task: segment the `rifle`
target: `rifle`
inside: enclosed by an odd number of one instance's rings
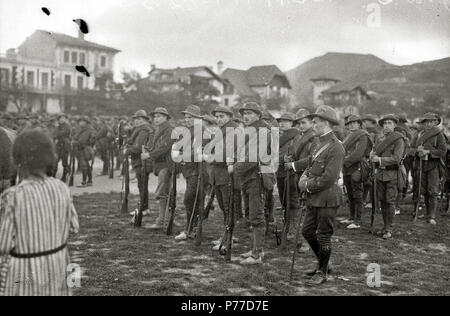
[[[284,220],[285,220],[281,238],[280,250],[285,251],[287,247],[287,240],[288,234],[290,227],[290,222],[291,218],[290,209],[290,172],[288,169],[285,182],[284,195],[284,202],[286,206],[285,209]]]
[[[195,198],[192,212],[190,218],[187,231],[187,234],[189,237],[192,232],[193,228],[193,224],[195,216],[197,216],[196,212],[197,206],[199,202],[200,181],[200,174],[198,177],[197,183],[196,194]]]
[[[372,185],[372,207],[371,218],[370,233],[374,233],[375,216],[378,209],[378,205],[377,188],[376,165],[373,161],[372,164],[372,170],[373,174]]]
[[[147,196],[144,192],[149,189],[148,188],[148,177],[146,167],[146,161],[142,159],[141,161],[142,165],[141,170],[141,179],[140,198],[140,202],[138,208],[137,216],[135,218],[134,227],[138,228],[142,227],[142,222],[144,209],[144,205],[146,205],[145,200]],[[142,153],[144,153],[145,149],[144,144],[142,147]]]
[[[233,236],[235,221],[234,193],[234,176],[232,172],[230,175],[229,192],[230,192],[229,205],[229,213],[227,227],[226,225],[225,237],[219,249],[219,253],[223,256],[225,256],[225,262],[231,262],[231,256],[232,248]]]
[[[414,222],[414,223],[417,222],[418,218],[419,208],[421,198],[422,182],[423,165],[423,161],[419,156],[419,174],[417,187],[418,189],[416,197],[415,205]]]
[[[69,187],[73,187],[74,185],[75,164],[75,154],[74,145],[72,141],[71,145],[70,160],[70,172],[69,183]]]
[[[114,150],[115,142],[113,139],[110,143],[110,161],[111,159],[110,164],[109,177],[110,179],[114,179]]]
[[[296,232],[295,237],[295,246],[292,259],[290,275],[290,282],[292,282],[295,268],[295,264],[298,250],[297,247],[300,237],[300,231],[302,226],[302,222],[306,207],[306,198],[305,193],[302,193],[300,197],[300,212],[298,220]]]
[[[207,219],[209,218],[209,215],[212,208],[215,197],[215,188],[216,187],[212,186],[210,192],[207,196],[207,201],[208,201],[205,208],[205,214],[204,218]]]
[[[199,162],[198,166],[199,170],[199,191],[198,195],[199,207],[199,218],[197,228],[197,232],[195,238],[195,246],[201,246],[202,240],[202,228],[204,216],[204,201],[205,203],[204,194],[204,186],[203,167],[203,163],[204,165],[203,159]]]
[[[166,211],[168,210],[169,215],[168,218],[168,223],[166,231],[167,236],[171,236],[173,233],[173,225],[175,216],[176,208],[177,186],[177,181],[176,172],[177,168],[175,162],[173,165],[171,178],[171,182],[172,184],[170,188],[169,196],[169,200],[166,207]]]
[[[128,213],[128,207],[130,188],[129,163],[128,156],[124,155],[123,167],[124,169],[124,175],[123,177],[125,185],[125,190],[123,198],[121,205],[121,212],[124,213]]]

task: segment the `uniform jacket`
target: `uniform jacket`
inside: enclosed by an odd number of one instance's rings
[[[147,149],[150,155],[150,161],[152,161],[155,175],[158,175],[160,171],[166,168],[170,168],[172,166],[171,151],[173,143],[172,137],[173,126],[169,122],[165,122],[160,126],[156,128],[155,132],[155,136],[151,139],[147,145]]]
[[[285,164],[285,156],[294,156],[295,152],[295,141],[300,132],[295,128],[293,128],[286,131],[280,136],[279,163],[279,167],[277,173],[277,178],[285,178],[287,174],[284,166]],[[291,173],[293,175],[296,173],[292,170]]]
[[[238,149],[241,153],[241,150],[245,150],[245,154],[245,158],[240,156],[244,156],[244,155],[238,154],[239,161],[235,164],[235,171],[241,182],[243,184],[247,183],[258,178],[260,173],[260,166],[262,163],[260,160],[259,153],[261,144],[260,143],[260,139],[254,142],[250,141],[250,137],[248,133],[246,133],[245,138],[245,143],[244,147]],[[268,129],[267,136],[268,138],[265,145],[266,147],[262,150],[268,151],[271,147],[271,143],[270,126],[262,120],[258,120],[248,127],[256,128],[257,135],[261,129]],[[263,179],[267,183],[273,180],[273,184],[275,184],[275,175],[266,173],[264,176],[267,180],[267,182]],[[258,161],[256,162],[251,162],[249,158],[255,154],[255,150],[257,150],[256,156]],[[255,143],[257,148],[250,148],[250,144]],[[271,185],[269,184],[265,185],[266,189]],[[263,164],[267,166],[267,161]],[[252,151],[252,155],[250,155],[250,151]]]
[[[338,186],[338,182],[344,161],[345,154],[345,150],[342,144],[337,138],[333,132],[329,133],[320,137],[319,138],[319,144],[312,155],[315,156],[323,148],[328,144],[330,144],[328,148],[321,153],[316,159],[312,161],[311,165],[306,173],[308,179],[307,186],[307,205],[311,207],[320,208],[334,208],[342,205],[342,198],[343,194],[342,189]]]
[[[295,168],[295,172],[301,175],[305,170],[309,166],[310,158],[314,149],[318,146],[318,139],[313,128],[312,128],[302,134],[299,134],[296,138],[294,142],[294,160],[296,161],[294,164]]]
[[[153,136],[154,131],[152,127],[148,124],[144,124],[135,128],[128,142],[127,154],[131,155],[131,161],[133,168],[142,167],[141,155],[142,151],[142,146],[146,146]]]
[[[424,162],[423,169],[424,172],[427,172],[436,168],[444,167],[445,163],[444,162],[446,158],[447,146],[445,137],[442,131],[439,128],[435,127],[428,130],[424,130],[420,132],[414,142],[411,146],[411,150],[409,151],[412,156],[417,156],[417,151],[418,147],[423,146],[426,150],[430,150],[430,155],[427,161]]]
[[[211,142],[216,143],[214,142],[218,141],[222,142],[223,156],[220,162],[214,161],[211,165],[212,167],[210,175],[210,180],[212,185],[220,186],[229,184],[230,180],[230,176],[228,172],[228,166],[227,162],[229,161],[234,163],[236,161],[237,149],[237,141],[235,136],[233,144],[232,144],[227,143],[227,128],[231,128],[235,129],[240,128],[235,122],[231,121],[221,127],[222,139],[215,139]],[[229,150],[234,155],[232,156],[226,155]],[[229,148],[230,145],[233,145],[233,149]]]
[[[406,143],[404,137],[400,133],[396,132],[392,132],[385,135],[380,136],[374,150],[377,156],[381,158],[381,165],[376,164],[378,169],[377,174],[377,179],[384,182],[398,180],[398,174],[400,165],[404,157],[406,150]]]
[[[55,132],[56,148],[58,152],[69,152],[71,148],[71,129],[69,125],[70,124],[64,123],[58,126]]]
[[[346,155],[344,160],[343,175],[351,175],[360,168],[361,161],[369,156],[372,149],[372,144],[368,132],[364,130],[357,130],[347,136],[343,143],[344,147],[346,151]]]
[[[191,138],[190,158],[190,162],[183,162],[181,165],[181,171],[183,175],[186,179],[192,177],[198,177],[199,173],[199,162],[196,162],[196,151],[199,149],[194,147],[196,146],[195,141],[196,143],[195,136],[195,127],[190,127],[189,130]],[[204,179],[207,179],[208,173],[207,175],[206,168],[203,168],[203,173]],[[202,144],[202,145],[206,145],[207,142],[205,140],[201,140]],[[203,130],[204,132],[204,127]]]

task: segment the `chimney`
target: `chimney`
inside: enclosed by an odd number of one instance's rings
[[[154,64],[152,64],[151,67],[151,71],[155,70],[156,69],[156,65]]]
[[[85,35],[79,28],[78,33],[78,38],[82,40],[84,40],[84,37]]]
[[[217,64],[217,71],[218,75],[221,75],[223,71],[224,63],[221,61],[220,60]]]

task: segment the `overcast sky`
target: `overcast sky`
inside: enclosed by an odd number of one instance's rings
[[[201,65],[213,66],[221,59],[227,67],[246,69],[253,65],[276,64],[284,71],[289,70],[312,58],[331,52],[347,52],[373,54],[393,64],[408,64],[450,56],[450,0],[236,0],[28,0],[0,0],[0,52],[4,53],[8,47],[16,47],[37,28],[77,36],[77,26],[71,21],[75,18],[84,18],[91,30],[86,39],[108,45],[121,50],[116,59],[116,77],[120,78],[120,71],[134,69],[142,73],[148,72],[152,63],[160,67],[194,66]],[[51,15],[47,16],[40,9],[45,6],[50,9]],[[377,19],[377,5],[380,9],[380,19]]]

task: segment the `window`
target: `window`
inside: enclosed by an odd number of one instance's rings
[[[32,71],[27,71],[27,85],[30,86],[34,86],[34,72]]]
[[[72,52],[71,56],[72,64],[76,64],[77,62],[77,52]]]
[[[10,85],[9,84],[9,69],[5,68],[0,68],[0,85],[1,87]]]
[[[80,53],[80,65],[85,65],[85,53]]]
[[[41,82],[42,88],[47,89],[49,86],[49,74],[47,73],[42,73],[41,76]]]
[[[70,62],[69,57],[70,59],[70,55],[69,51],[64,51],[64,63],[68,63]]]
[[[71,86],[71,76],[69,75],[65,75],[64,80],[64,85],[66,88],[70,88]]]
[[[100,63],[101,67],[106,67],[106,56],[101,56],[101,58]]]
[[[82,88],[83,90],[83,86],[84,78],[80,76],[77,78],[77,88],[81,90]]]

